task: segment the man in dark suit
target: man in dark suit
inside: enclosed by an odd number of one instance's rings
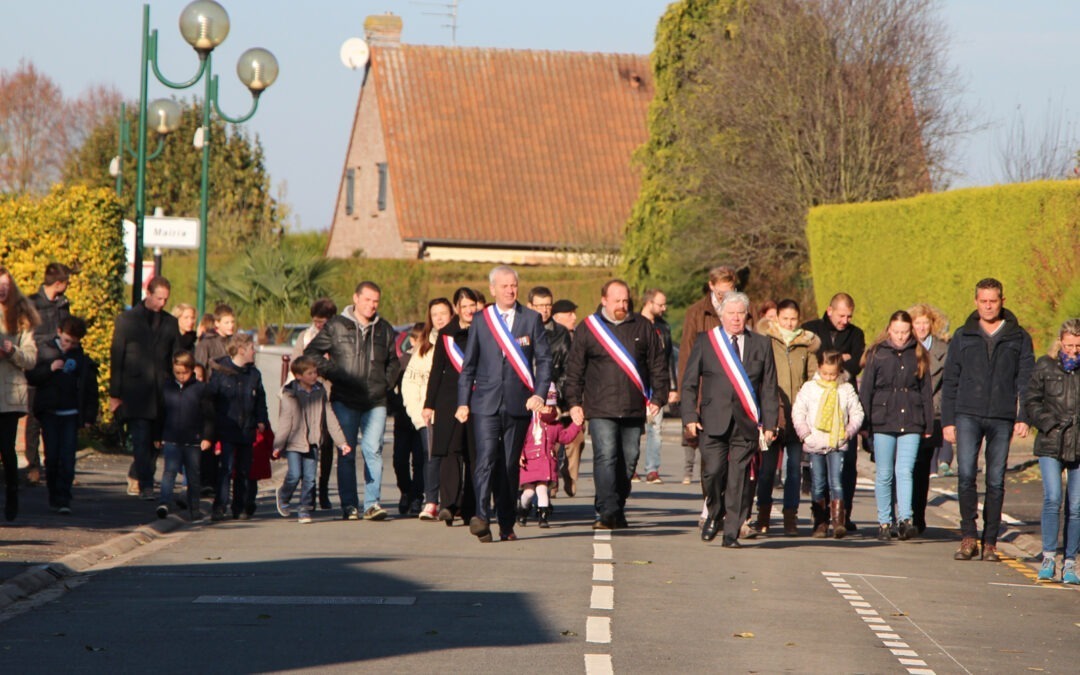
[[[740,526],[749,517],[749,502],[750,464],[762,439],[766,445],[775,438],[779,406],[775,365],[769,337],[745,331],[749,300],[744,293],[728,292],[720,303],[720,326],[696,336],[684,373],[681,400],[686,402],[681,413],[689,437],[701,435],[700,446],[703,467],[702,478],[708,512],[701,534],[703,541],[712,541],[722,526],[724,533],[722,542],[725,547],[740,548],[737,538]],[[740,380],[743,372],[752,390],[752,394],[742,399],[734,381]],[[719,353],[728,343],[733,349],[733,360],[725,364]],[[689,402],[699,401],[700,405],[697,411]],[[747,407],[757,416],[756,421]]]
[[[163,385],[172,370],[172,358],[179,340],[178,320],[163,310],[169,299],[171,287],[167,278],[156,276],[148,282],[146,299],[116,318],[110,352],[111,366],[109,409],[125,422],[132,441],[134,460],[128,477],[138,481],[138,496],[152,502],[155,466],[153,429],[162,412],[161,398]]]
[[[507,266],[497,266],[489,275],[490,290],[495,302],[478,315],[469,331],[458,388],[458,408],[454,416],[464,424],[472,414],[477,447],[477,456],[473,476],[477,501],[476,514],[470,521],[470,532],[486,543],[492,540],[489,524],[489,500],[494,491],[501,540],[516,540],[513,529],[518,486],[520,452],[532,412],[543,407],[551,381],[551,357],[546,334],[540,315],[517,302],[518,278],[516,271]]]

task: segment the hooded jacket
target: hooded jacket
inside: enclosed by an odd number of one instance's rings
[[[199,445],[201,441],[214,438],[213,425],[215,415],[213,403],[206,395],[206,384],[192,379],[185,384],[181,384],[174,378],[170,378],[163,387],[163,418],[161,427],[160,440],[164,442],[192,446]]]
[[[1039,432],[1035,438],[1034,455],[1053,457],[1065,463],[1075,462],[1080,456],[1080,371],[1066,372],[1062,367],[1059,359],[1054,356],[1043,356],[1037,361],[1023,401],[1027,417]]]
[[[804,383],[813,378],[818,368],[817,354],[821,344],[820,339],[812,332],[804,329],[788,345],[782,336],[779,325],[774,320],[764,320],[758,323],[758,332],[769,337],[771,341],[776,369],[779,393],[782,425],[790,424],[794,400]]]
[[[303,354],[317,358],[319,374],[333,384],[329,400],[340,402],[355,410],[362,411],[387,405],[388,392],[397,381],[401,370],[394,343],[396,334],[390,324],[377,315],[366,327],[361,326],[353,312],[353,306],[349,305],[340,314],[330,318],[305,349]]]
[[[215,410],[214,429],[215,440],[232,443],[254,443],[257,424],[269,425],[265,393],[260,372],[252,363],[237,367],[227,355],[212,364],[214,375],[208,379],[206,394],[210,399]]]
[[[324,437],[328,434],[337,448],[346,444],[346,440],[339,422],[328,402],[328,394],[321,383],[316,382],[310,391],[303,388],[298,380],[293,380],[282,387],[280,395],[280,408],[274,444],[274,451],[282,450],[305,453],[311,450],[311,446],[320,446]]]
[[[931,433],[934,427],[933,393],[932,376],[929,370],[918,376],[917,341],[911,336],[904,345],[898,348],[887,341],[876,344],[868,351],[860,392],[860,401],[864,410],[867,426],[871,433],[918,434]]]
[[[33,413],[39,416],[43,413],[77,409],[79,427],[96,422],[99,407],[98,396],[98,364],[84,353],[81,347],[64,352],[60,350],[58,337],[52,340],[38,342],[37,365],[26,373],[27,382],[36,388]],[[52,371],[52,363],[59,359],[65,360],[65,368]]]
[[[829,445],[829,434],[815,427],[822,400],[825,394],[825,388],[818,384],[819,379],[816,373],[811,379],[802,385],[796,395],[791,414],[792,425],[796,433],[803,443],[804,451],[815,454],[826,454],[844,447],[848,439],[852,438],[860,429],[864,420],[864,412],[855,390],[848,382],[844,381],[838,384],[838,403],[845,428],[843,438],[836,448]],[[846,373],[842,373],[841,377],[846,380]]]
[[[1000,328],[993,345],[992,352],[988,352],[985,333],[980,326],[978,312],[973,312],[962,327],[955,332],[947,353],[942,387],[941,414],[943,426],[954,426],[957,414],[1028,423],[1027,413],[1018,403],[1023,398],[1034,369],[1034,355],[1031,337],[1019,324],[1015,316],[1008,309],[1003,309],[1004,324]]]

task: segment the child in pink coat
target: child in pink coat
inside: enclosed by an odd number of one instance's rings
[[[558,421],[555,390],[553,386],[549,391],[546,405],[539,413],[535,413],[528,429],[521,455],[519,481],[522,491],[517,511],[519,525],[525,526],[533,497],[537,498],[538,527],[547,528],[551,511],[549,490],[557,486],[558,477],[556,452],[559,445],[573,442],[582,427],[573,423],[564,428]]]

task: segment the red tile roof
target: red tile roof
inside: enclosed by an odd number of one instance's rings
[[[646,112],[654,91],[648,56],[421,46],[373,47],[370,76],[374,78],[386,145],[390,178],[402,239],[449,243],[557,247],[618,245],[640,185],[640,171],[631,164],[632,153],[647,139]]]

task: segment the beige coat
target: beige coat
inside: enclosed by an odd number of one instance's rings
[[[814,333],[804,330],[787,346],[781,336],[779,326],[773,320],[764,320],[758,324],[758,332],[769,337],[772,345],[776,368],[782,415],[781,424],[786,427],[790,422],[793,402],[803,384],[812,379],[818,368],[817,353],[821,346],[820,340]]]
[[[16,336],[0,335],[0,339],[9,339],[16,347],[9,357],[0,359],[0,413],[26,413],[28,409],[26,371],[34,367],[37,357],[37,350],[32,330],[22,330]]]
[[[435,351],[434,346],[438,338],[438,331],[432,330],[428,340],[432,346],[422,357],[419,353],[419,347],[414,349],[403,376],[401,387],[401,393],[405,410],[416,429],[424,429],[426,425],[423,419],[422,412],[425,403],[429,379]]]

